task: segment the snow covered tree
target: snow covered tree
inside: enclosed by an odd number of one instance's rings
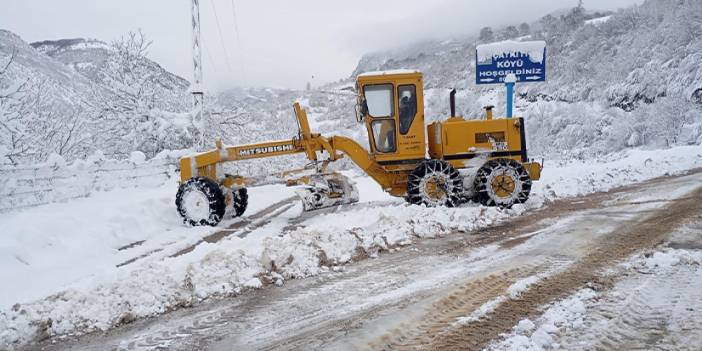
[[[27,79],[12,83],[9,79],[5,79],[7,72],[15,58],[14,53],[0,71],[0,153],[1,163],[17,164],[24,162],[44,161],[52,154],[56,154],[66,157],[73,157],[83,155],[88,147],[90,139],[86,134],[86,117],[85,110],[78,104],[67,110],[66,106],[60,107],[47,98],[46,82]]]
[[[524,22],[519,25],[519,33],[521,36],[525,36],[530,34],[531,30],[531,28],[529,24],[525,22]]]
[[[85,156],[92,147],[91,138],[88,132],[88,112],[83,104],[77,104],[60,109],[47,99],[48,91],[43,81],[31,86],[26,99],[31,102],[30,107],[26,115],[30,121],[26,127],[29,133],[33,138],[33,159],[37,161],[44,161],[52,154],[56,154],[68,159],[80,156]]]
[[[4,64],[0,61],[0,151],[1,163],[17,164],[19,158],[28,152],[30,149],[24,123],[22,123],[22,116],[28,108],[24,95],[27,85],[25,81],[19,84],[14,84],[5,77],[16,56],[16,52],[14,50]]]
[[[579,0],[578,5],[574,8],[573,8],[566,14],[561,17],[562,20],[566,25],[569,29],[574,29],[578,27],[583,24],[586,18],[586,12],[582,0]]]
[[[500,34],[500,38],[504,40],[509,39],[513,39],[519,36],[519,30],[514,26],[508,26],[502,30]]]
[[[679,138],[685,127],[694,122],[693,111],[688,111],[685,107],[687,102],[683,99],[666,97],[658,100],[657,103],[649,105],[643,108],[642,112],[648,115],[646,119],[649,123],[650,127],[648,128],[656,137],[660,138],[666,147],[674,146],[680,142]]]
[[[164,89],[170,84],[148,58],[148,51],[151,44],[141,31],[127,33],[125,37],[111,43],[112,53],[108,58],[105,67],[100,73],[100,84],[93,85],[93,95],[90,101],[97,115],[95,122],[104,137],[99,142],[103,144],[108,152],[118,155],[122,153],[127,154],[135,150],[144,152],[148,156],[152,156],[165,148],[185,148],[191,146],[194,126],[186,121],[189,116],[175,116],[172,111],[181,109],[184,99],[184,91]],[[173,141],[173,135],[181,136]]]
[[[493,31],[491,27],[484,27],[480,30],[479,39],[480,41],[485,42],[489,42],[494,40],[494,35]]]

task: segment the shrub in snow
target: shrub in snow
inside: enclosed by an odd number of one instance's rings
[[[129,159],[132,163],[137,164],[142,164],[144,163],[146,159],[146,155],[143,152],[139,151],[135,151],[131,153]]]

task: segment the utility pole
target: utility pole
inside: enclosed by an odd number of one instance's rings
[[[192,0],[192,4],[191,8],[192,12],[192,34],[194,79],[191,90],[194,100],[193,108],[195,125],[199,129],[200,137],[197,147],[202,149],[204,146],[204,135],[205,129],[204,112],[204,96],[202,82],[202,63],[201,42],[200,19],[200,5],[199,0]]]

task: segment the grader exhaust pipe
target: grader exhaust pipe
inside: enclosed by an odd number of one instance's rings
[[[456,89],[454,87],[450,93],[450,104],[451,118],[456,117],[455,98],[456,93]]]

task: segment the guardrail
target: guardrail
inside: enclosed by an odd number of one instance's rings
[[[89,196],[92,192],[140,186],[151,187],[160,186],[177,174],[178,160],[183,151],[171,151],[162,153],[147,161],[142,153],[133,153],[129,160],[119,160],[109,159],[98,153],[83,160],[77,160],[68,164],[59,156],[50,157],[49,161],[41,164],[20,166],[0,166],[0,213]]]

